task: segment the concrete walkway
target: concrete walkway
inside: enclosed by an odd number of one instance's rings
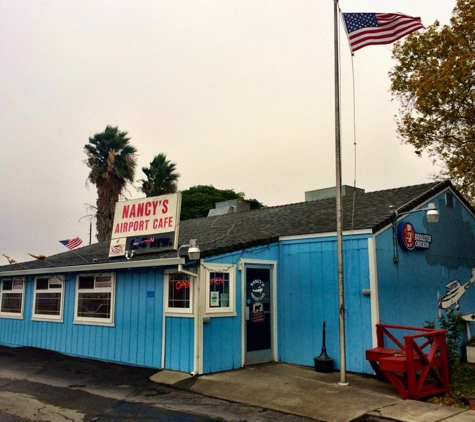
[[[352,374],[347,374],[348,387],[339,385],[340,373],[317,373],[313,368],[277,363],[246,367],[237,370],[194,377],[180,372],[161,371],[151,377],[152,381],[212,397],[261,407],[311,418],[318,421],[339,422],[355,421],[365,416],[378,417],[407,422],[475,422],[475,411],[431,404],[420,401],[402,400],[390,383],[379,381],[375,377]]]

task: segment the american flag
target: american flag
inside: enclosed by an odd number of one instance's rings
[[[78,237],[77,237],[73,239],[60,240],[60,244],[61,243],[69,249],[71,249],[70,250],[79,246],[82,242],[82,240]]]
[[[343,16],[350,45],[350,48],[352,53],[366,46],[370,45],[389,44],[413,32],[424,28],[419,17],[413,17],[399,13],[343,13]]]

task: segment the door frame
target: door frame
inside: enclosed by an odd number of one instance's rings
[[[271,338],[272,360],[277,363],[278,352],[277,329],[277,260],[240,259],[238,268],[241,273],[241,346],[241,366],[245,366],[246,346],[246,282],[245,278],[246,272],[246,267],[269,269],[271,278]]]

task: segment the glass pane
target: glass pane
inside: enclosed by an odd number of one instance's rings
[[[49,289],[61,289],[63,284],[63,279],[58,276],[55,276],[49,279]]]
[[[23,279],[14,279],[13,282],[13,289],[22,290],[23,288]]]
[[[80,293],[78,296],[78,308],[77,315],[78,317],[93,318],[102,318],[106,319],[110,318],[111,293]]]
[[[94,287],[94,276],[80,276],[79,281],[79,289],[93,289]]]
[[[44,315],[53,315],[60,316],[61,298],[61,293],[37,293],[36,297],[35,310],[35,314]]]
[[[12,313],[21,313],[22,295],[21,293],[3,293],[2,297],[1,312]]]
[[[111,277],[109,276],[96,277],[95,288],[106,288],[111,287]]]
[[[40,278],[36,280],[36,289],[39,290],[47,290],[48,288],[48,278]]]
[[[13,282],[13,280],[11,279],[3,279],[2,288],[4,291],[7,290],[12,290]]]
[[[168,307],[173,308],[190,308],[190,303],[191,285],[189,277],[182,274],[174,274],[169,274],[168,303]]]
[[[210,272],[210,307],[229,307],[229,294],[230,290],[229,273],[225,272]]]

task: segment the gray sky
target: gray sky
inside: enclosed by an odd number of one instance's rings
[[[26,253],[50,255],[68,250],[58,240],[80,236],[86,245],[89,241],[89,221],[80,218],[88,214],[87,204],[96,204],[96,186],[85,186],[88,173],[83,148],[90,136],[103,131],[108,124],[128,132],[133,145],[139,150],[137,180],[143,177],[142,169],[161,151],[176,164],[181,176],[178,187],[182,190],[198,185],[212,185],[220,189],[234,189],[269,206],[304,201],[304,191],[335,186],[333,11],[333,0],[41,0],[0,0],[0,139],[2,155],[0,170],[1,201],[0,252],[20,261],[32,260]],[[427,157],[417,158],[412,147],[399,143],[394,118],[399,104],[390,101],[388,72],[392,69],[391,46],[370,46],[356,52],[353,60],[355,87],[356,124],[353,115],[352,62],[342,25],[341,47],[343,184],[353,185],[356,176],[356,186],[371,191],[428,182],[431,174],[438,171]],[[401,12],[422,18],[423,24],[448,23],[456,0],[396,0],[391,2],[339,0],[342,12]],[[137,198],[144,196],[131,186],[128,197]],[[354,127],[356,131],[356,155],[354,144]],[[8,264],[1,256],[0,264]]]

